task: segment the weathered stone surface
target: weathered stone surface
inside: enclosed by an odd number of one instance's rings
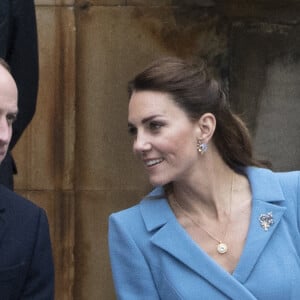
[[[113,212],[125,208],[138,202],[142,195],[141,190],[128,190],[124,189],[114,190],[82,191],[77,193],[76,202],[76,217],[75,221],[76,227],[76,232],[75,265],[74,300],[90,299],[115,299],[108,253],[107,233],[108,229],[108,216]]]
[[[22,194],[46,209],[49,219],[56,273],[56,299],[63,300],[73,299],[74,265],[73,253],[74,249],[74,207],[75,203],[74,192],[74,157],[75,135],[75,40],[74,10],[68,7],[38,6],[36,10],[38,27],[40,72],[39,91],[36,113],[33,120],[18,143],[14,150],[14,155],[18,169],[18,174],[15,178],[16,191]]]
[[[220,49],[224,50],[224,40],[214,39],[217,23],[215,18],[210,19],[206,14],[202,15],[201,11],[195,12],[188,17],[179,11],[168,8],[155,8],[149,9],[125,7],[94,7],[79,12],[78,43],[78,53],[79,61],[77,70],[82,82],[78,88],[77,119],[77,176],[78,180],[76,184],[78,189],[114,189],[128,185],[141,186],[144,180],[143,176],[136,176],[137,173],[141,173],[132,157],[131,142],[127,134],[127,107],[128,103],[126,86],[129,79],[156,57],[163,55],[179,55],[185,57],[202,54],[212,61],[221,53]]]
[[[300,142],[299,136],[300,128],[300,122],[298,116],[300,112],[300,81],[298,75],[300,71],[300,33],[298,27],[283,25],[261,24],[251,24],[251,25],[238,24],[232,29],[231,52],[230,92],[233,106],[243,115],[255,137],[254,141],[255,149],[258,155],[271,160],[275,169],[281,170],[300,169],[300,154],[299,150]]]
[[[37,11],[40,70],[39,90],[36,113],[33,120],[20,141],[17,145],[14,151],[16,161],[18,165],[19,173],[15,178],[17,187],[21,189],[27,188],[31,190],[51,190],[57,188],[70,189],[73,184],[74,153],[75,135],[75,61],[75,30],[73,9],[69,8],[45,7],[39,7]]]
[[[260,156],[270,159],[277,170],[300,169],[300,142],[299,95],[300,47],[299,36],[300,0],[232,0],[228,1],[214,0],[36,0],[39,40],[40,64],[40,84],[38,105],[35,117],[14,151],[19,173],[16,177],[16,189],[46,209],[49,219],[56,266],[56,300],[115,299],[109,264],[107,242],[107,219],[110,213],[132,205],[137,202],[150,188],[142,167],[132,154],[131,141],[127,134],[127,81],[154,59],[164,55],[177,55],[183,57],[205,57],[215,73],[229,85],[231,105],[243,115],[254,135],[255,152]]]
[[[71,6],[69,5],[74,5],[75,1],[76,0],[35,0],[35,5],[38,6],[54,6],[54,5],[58,6],[62,6],[66,5]]]

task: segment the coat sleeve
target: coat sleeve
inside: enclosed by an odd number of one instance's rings
[[[137,244],[124,223],[116,215],[112,214],[109,219],[109,248],[111,264],[117,299],[122,300],[151,300],[160,299],[148,264],[141,250]]]
[[[36,19],[34,0],[12,0],[10,9],[11,13],[9,34],[7,42],[7,53],[5,58],[8,62],[11,68],[11,71],[18,87],[18,91],[19,95],[18,99],[19,115],[16,121],[13,125],[13,135],[10,144],[10,149],[12,149],[31,120],[35,112],[38,88],[38,45]]]
[[[35,245],[29,269],[23,290],[21,300],[38,300],[42,299],[49,300],[54,300],[54,270],[50,238],[48,222],[46,214],[41,208],[40,213],[37,231],[36,232],[36,238]]]

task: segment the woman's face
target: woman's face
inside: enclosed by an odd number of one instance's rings
[[[149,175],[150,183],[155,186],[188,179],[196,168],[196,163],[198,159],[198,153],[196,149],[197,137],[197,133],[199,133],[199,129],[196,122],[194,123],[189,120],[186,114],[171,98],[171,96],[165,93],[150,91],[139,91],[132,94],[129,104],[128,126],[129,132],[133,137],[133,149],[135,154],[140,157]]]

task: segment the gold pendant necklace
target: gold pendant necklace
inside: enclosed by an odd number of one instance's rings
[[[202,230],[208,234],[211,238],[218,242],[216,249],[219,254],[224,254],[228,252],[228,246],[226,243],[215,237],[208,231],[201,226],[200,223],[197,222],[179,203],[176,199],[175,197],[172,197],[173,202],[175,203],[178,208],[180,208],[180,209],[185,216],[189,218],[192,222]],[[233,179],[234,175],[232,175],[231,185],[230,200],[229,215],[228,220],[226,224],[224,238],[225,239],[227,231],[227,228],[230,221],[231,215],[231,207],[233,188]]]

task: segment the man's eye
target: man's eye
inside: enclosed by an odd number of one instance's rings
[[[11,124],[15,122],[17,118],[17,115],[15,114],[10,114],[12,115],[7,115],[7,120],[9,124]]]

